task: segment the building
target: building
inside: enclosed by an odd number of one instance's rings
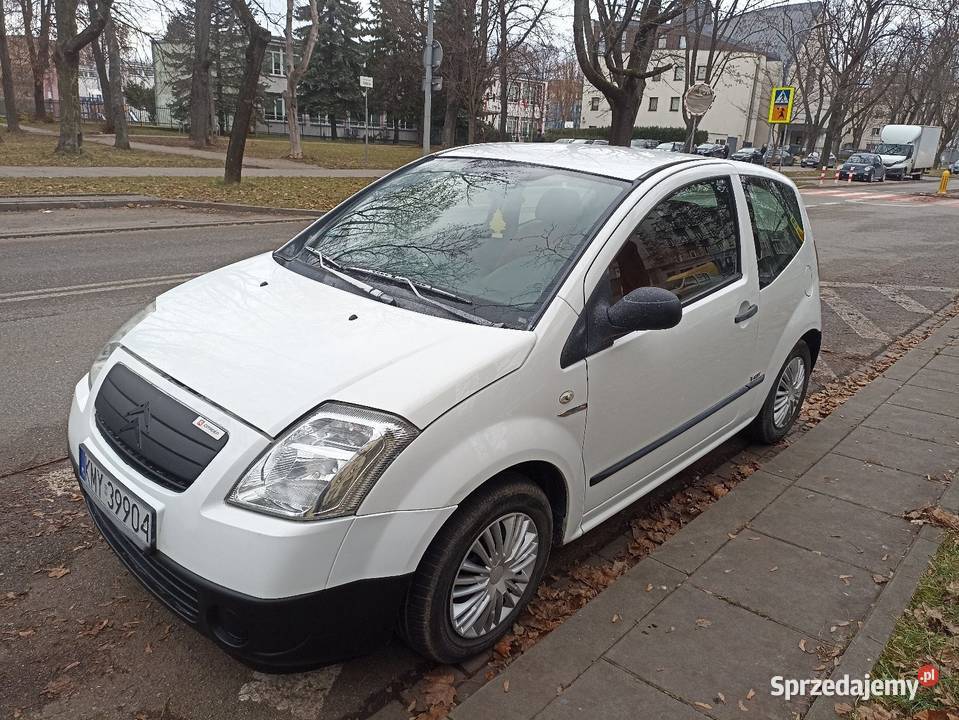
[[[546,82],[525,77],[518,77],[509,82],[507,97],[506,139],[517,141],[531,141],[544,133],[546,114]],[[502,132],[501,123],[500,83],[498,77],[491,85],[484,96],[483,113],[494,128]]]
[[[31,113],[34,108],[34,94],[33,75],[25,36],[19,35],[8,35],[7,40],[11,63],[16,105],[19,113],[26,114]],[[58,95],[56,70],[51,56],[50,62],[43,79],[43,99],[49,103],[57,99]]]

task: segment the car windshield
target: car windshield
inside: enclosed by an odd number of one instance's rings
[[[485,319],[517,328],[531,327],[532,320],[578,254],[592,226],[629,185],[622,181],[560,169],[494,160],[439,157],[401,171],[362,194],[306,232],[303,244],[347,274],[360,268],[401,277],[448,292],[432,298]],[[387,292],[417,308],[425,306],[406,283],[393,283]],[[378,285],[387,281],[369,273],[357,274],[366,284]],[[299,256],[305,263],[315,260],[307,253]]]
[[[883,143],[875,148],[875,153],[883,155],[894,155],[910,157],[912,153],[912,146],[907,144],[899,144]]]
[[[873,156],[870,155],[858,154],[850,156],[847,162],[853,164],[872,164],[873,160]]]
[[[667,150],[672,150],[673,148],[674,143],[672,142],[665,142],[667,143],[662,143],[656,146],[656,149]]]

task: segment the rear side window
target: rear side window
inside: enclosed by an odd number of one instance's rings
[[[760,288],[766,287],[775,280],[797,254],[803,244],[805,233],[798,201],[793,190],[782,183],[771,179],[755,177],[742,177],[755,245],[758,264],[758,276]]]
[[[668,289],[685,301],[705,294],[740,276],[739,240],[735,202],[729,177],[720,177],[687,185],[660,202],[641,220],[608,268],[611,285],[611,300],[615,302],[637,288],[650,286]]]

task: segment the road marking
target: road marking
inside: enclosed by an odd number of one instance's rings
[[[836,294],[830,287],[821,288],[820,294],[822,299],[856,334],[865,339],[873,339],[887,344],[891,338],[848,302]]]
[[[926,307],[894,286],[878,285],[874,288],[880,293],[904,309],[910,312],[924,314],[933,314]]]
[[[50,298],[89,294],[163,285],[174,285],[199,276],[204,273],[187,273],[183,274],[147,277],[116,281],[30,290],[0,293],[0,304],[38,300],[44,300]]]

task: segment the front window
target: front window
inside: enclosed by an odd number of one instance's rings
[[[907,158],[911,157],[913,148],[912,145],[906,144],[902,144],[880,143],[875,149],[875,153],[882,155],[892,155],[903,156]]]
[[[364,269],[401,276],[456,295],[459,300],[421,290],[425,296],[484,319],[515,328],[529,328],[538,310],[547,302],[588,239],[591,228],[628,187],[626,182],[553,168],[489,160],[458,158],[437,158],[408,169],[370,189],[307,233],[302,243],[315,250],[349,274],[395,297],[399,305],[443,316],[443,311],[422,302],[405,284],[358,271]],[[296,256],[303,262],[316,266],[317,260],[307,252]]]
[[[869,165],[873,164],[872,160],[873,156],[858,154],[850,156],[847,162],[851,164],[864,164]]]

